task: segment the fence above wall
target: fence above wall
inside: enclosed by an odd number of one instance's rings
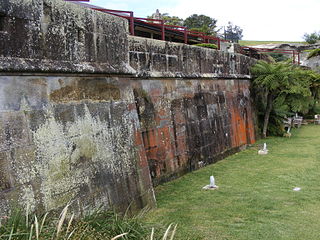
[[[183,26],[171,25],[167,25],[165,20],[159,19],[147,18],[135,17],[133,11],[127,11],[107,9],[89,4],[81,3],[85,1],[70,0],[64,0],[66,1],[70,1],[89,8],[128,19],[130,27],[130,34],[134,36],[137,35],[142,32],[145,36],[149,34],[152,39],[156,34],[160,40],[167,40],[175,42],[181,42],[186,44],[209,43],[215,43],[220,51],[221,42],[230,42],[214,36],[206,35],[205,33],[196,31],[192,31]],[[84,2],[90,2],[87,0]]]

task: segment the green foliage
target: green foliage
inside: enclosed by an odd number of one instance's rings
[[[208,16],[204,15],[200,15],[194,14],[185,19],[184,24],[184,26],[191,30],[196,31],[202,32],[208,35],[216,35],[216,27],[217,20]]]
[[[320,114],[320,106],[319,102],[320,96],[320,73],[312,71],[308,71],[310,72],[309,75],[311,79],[312,83],[310,89],[311,89],[312,97],[314,100],[314,101],[311,108],[308,113],[310,115],[312,115],[312,119],[314,114]]]
[[[316,101],[311,110],[308,112],[307,117],[309,119],[314,119],[314,115],[319,114],[320,114],[320,102],[318,101]]]
[[[310,70],[306,70],[296,66],[286,63],[268,63],[260,60],[251,70],[254,76],[253,85],[253,91],[258,110],[260,114],[260,118],[263,122],[263,136],[266,136],[266,131],[270,134],[281,134],[280,129],[283,129],[283,125],[281,119],[293,112],[307,113],[313,106],[316,100],[320,98],[319,89],[320,75]]]
[[[318,56],[320,55],[320,48],[316,49],[315,49],[311,51],[310,52],[307,57],[307,59],[309,59],[313,57]]]
[[[21,211],[16,211],[4,219],[0,219],[0,239],[7,240],[49,240],[94,240],[117,239],[129,240],[131,239],[138,240],[151,239],[149,240],[174,238],[176,227],[171,225],[167,228],[165,228],[161,225],[157,224],[157,232],[148,224],[143,221],[143,219],[145,212],[129,218],[127,215],[120,215],[113,211],[97,211],[83,218],[75,220],[74,215],[68,213],[68,206],[64,208],[59,217],[53,213],[47,213],[39,217],[33,214],[25,214]]]
[[[315,32],[308,34],[309,33],[305,33],[304,36],[305,41],[309,43],[309,44],[313,44],[320,40],[320,33],[316,32]]]
[[[183,21],[183,19],[176,16],[171,16],[167,13],[162,13],[164,14],[157,13],[159,14],[158,18],[159,17],[163,20],[165,20],[165,24],[167,25],[182,26],[183,26],[184,19]],[[153,16],[147,16],[147,18],[153,19],[151,18],[156,18],[155,14],[151,15]]]
[[[289,58],[288,56],[280,53],[268,53],[268,55],[270,55],[275,61],[276,62],[280,62],[288,60]]]
[[[217,36],[217,32],[220,30],[217,30],[217,20],[208,16],[204,15],[193,14],[184,20],[176,16],[171,16],[167,13],[161,14],[158,9],[152,16],[148,16],[147,18],[152,18],[161,19],[165,20],[165,24],[168,25],[183,26],[187,27],[191,31],[201,32],[207,35],[212,35]],[[242,39],[243,35],[242,34],[243,30],[240,27],[229,22],[227,27],[222,35],[228,40],[235,42],[237,42]]]
[[[202,43],[198,44],[195,44],[195,46],[203,47],[207,48],[216,49],[218,48],[216,44]]]
[[[290,81],[289,77],[288,77],[291,71],[291,69],[289,65],[285,64],[268,63],[264,61],[260,61],[255,65],[253,66],[251,70],[255,78],[253,82],[255,86],[261,88],[261,87],[272,91],[281,91],[281,87],[289,85],[289,81]]]
[[[167,25],[182,26],[183,26],[183,22],[184,23],[183,19],[176,16],[169,16],[166,12],[164,15],[163,13],[162,19],[165,20],[165,24]]]
[[[279,98],[274,101],[273,108],[270,115],[269,123],[267,131],[268,135],[275,136],[282,136],[285,132],[283,122],[285,118],[293,115],[293,113],[288,111],[288,106],[285,104],[283,104],[284,99],[283,98]],[[266,104],[265,98],[261,97],[262,96],[256,93],[255,94],[256,106],[258,110],[257,115],[258,113],[258,127],[259,129],[263,129],[264,119],[265,114]],[[258,97],[256,96],[260,96],[260,100]]]
[[[112,237],[125,233],[127,234],[121,239],[143,239],[148,236],[149,230],[146,226],[142,224],[141,216],[130,217],[126,216],[127,215],[122,216],[113,211],[106,212],[102,211],[97,211],[91,215],[86,217],[82,220],[82,225],[85,225],[99,233],[105,236]]]
[[[284,121],[286,116],[289,116],[280,110],[275,108],[275,109],[272,110],[269,121],[268,131],[268,135],[275,136],[283,136],[283,135],[285,132],[283,121]]]
[[[239,40],[241,40],[243,36],[242,31],[243,33],[243,29],[236,25],[234,25],[230,22],[229,21],[227,27],[224,32],[224,36],[226,40],[229,40],[233,42],[239,42]]]

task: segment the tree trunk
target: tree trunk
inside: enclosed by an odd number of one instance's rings
[[[267,101],[266,112],[264,118],[264,122],[262,134],[262,138],[266,138],[267,134],[267,129],[268,127],[270,114],[272,109],[273,101],[273,94],[271,94],[269,93],[267,97]]]

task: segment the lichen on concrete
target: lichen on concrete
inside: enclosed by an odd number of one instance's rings
[[[133,142],[133,125],[124,117],[122,123],[110,128],[104,123],[97,118],[92,117],[87,107],[85,107],[85,115],[72,123],[69,123],[65,126],[51,117],[33,133],[36,147],[37,159],[32,164],[42,181],[40,193],[43,195],[43,201],[47,210],[53,209],[62,206],[72,200],[80,193],[80,189],[82,185],[90,185],[90,182],[98,172],[102,170],[107,171],[114,175],[127,174],[131,171],[134,166],[135,153],[132,149]]]

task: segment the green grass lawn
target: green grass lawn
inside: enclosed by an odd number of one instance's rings
[[[306,44],[306,42],[300,42],[284,41],[260,41],[244,40],[240,40],[239,43],[240,45],[245,46],[251,46],[265,44],[274,44],[291,43],[301,43]]]
[[[158,207],[147,215],[147,221],[161,224],[178,223],[176,239],[235,239],[239,240],[258,239],[309,239],[320,239],[320,126],[309,125],[293,131],[291,138],[270,138],[266,140],[270,154],[262,156],[257,154],[258,148],[264,141],[259,141],[257,144],[242,152],[229,157],[217,163],[186,175],[176,180],[156,188],[156,195]],[[214,175],[219,189],[214,191],[202,190],[203,186],[209,184],[209,175]],[[301,191],[297,192],[293,191],[293,187],[301,187]]]

